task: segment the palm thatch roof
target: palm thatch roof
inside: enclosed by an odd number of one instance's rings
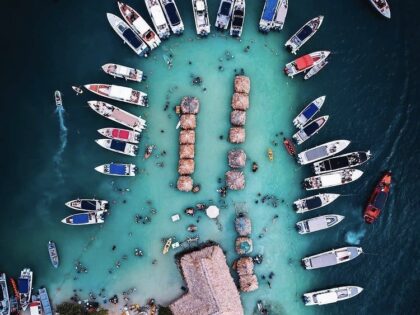
[[[243,214],[240,214],[235,220],[235,228],[237,232],[240,236],[246,236],[250,235],[252,231],[252,227],[250,218],[247,216]]]
[[[244,126],[246,122],[246,112],[241,110],[233,110],[231,113],[230,118],[231,124],[235,126]]]
[[[246,133],[244,128],[242,127],[231,127],[229,131],[229,141],[232,143],[241,143],[245,142],[246,137]]]
[[[232,171],[227,171],[225,175],[226,184],[230,190],[241,190],[245,188],[245,177],[243,172],[231,170]]]
[[[242,168],[245,166],[247,157],[245,151],[240,149],[237,149],[229,151],[228,156],[228,163],[231,168]]]
[[[255,274],[250,274],[252,275],[246,275],[240,276],[239,281],[240,286],[240,290],[244,292],[250,292],[254,291],[258,289],[258,280]]]
[[[232,98],[232,102],[231,104],[233,109],[236,110],[241,110],[246,111],[249,107],[249,96],[245,94],[239,93],[234,93]]]
[[[179,143],[182,144],[194,144],[195,142],[195,131],[193,130],[181,130],[179,136]]]
[[[195,154],[195,150],[194,145],[188,144],[186,145],[180,145],[179,154],[179,158],[182,159],[194,159]]]
[[[193,181],[191,177],[189,176],[180,176],[177,182],[177,188],[179,191],[190,192],[193,188]]]
[[[188,97],[188,96],[183,98],[180,105],[182,114],[197,114],[199,111],[199,100],[195,97]]]
[[[194,129],[196,128],[196,116],[193,114],[184,114],[180,116],[180,123],[181,128],[185,130]]]
[[[174,315],[244,315],[239,294],[231,276],[226,262],[226,258],[221,248],[217,244],[183,255],[180,261],[180,267],[189,290],[189,292],[168,306]]]
[[[242,75],[240,76],[236,76],[235,79],[234,84],[234,88],[235,92],[239,93],[243,93],[248,95],[250,92],[251,85],[250,82],[250,78],[246,76],[242,76]]]
[[[181,159],[179,160],[178,169],[178,173],[181,175],[191,175],[194,171],[195,167],[195,163],[193,159]]]
[[[237,260],[236,265],[236,270],[239,276],[248,275],[252,275],[254,272],[254,265],[253,260],[251,257],[247,256],[246,257],[242,257]]]
[[[253,248],[253,243],[251,238],[243,236],[240,236],[236,239],[235,244],[235,248],[237,253],[241,255],[248,254],[252,252]]]

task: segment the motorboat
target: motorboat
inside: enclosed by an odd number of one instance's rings
[[[325,102],[326,96],[321,96],[314,100],[305,107],[293,121],[293,123],[297,128],[301,128],[309,122],[319,111]]]
[[[140,139],[140,133],[132,130],[123,129],[119,128],[103,128],[98,130],[99,133],[104,136],[111,139],[114,139],[127,142],[138,144]]]
[[[340,215],[332,214],[328,214],[330,215],[324,215],[304,220],[300,221],[296,223],[296,227],[298,231],[299,234],[306,234],[323,230],[330,228],[341,222],[345,217]]]
[[[320,71],[328,64],[328,60],[324,60],[322,61],[313,67],[305,74],[304,79],[305,80],[306,80],[317,74]]]
[[[152,153],[156,146],[154,145],[150,145],[146,147],[144,155],[144,159],[146,159],[151,158],[149,157],[153,154]]]
[[[210,26],[208,10],[207,1],[205,0],[192,0],[192,3],[193,9],[197,35],[202,36],[207,36],[210,32]]]
[[[347,140],[334,140],[336,141],[331,141],[317,146],[304,151],[298,154],[297,158],[297,162],[302,165],[304,165],[318,161],[329,157],[339,153],[345,149],[351,142]]]
[[[230,35],[236,37],[241,37],[243,29],[245,16],[245,0],[235,0],[232,17],[232,19],[230,31]]]
[[[139,82],[143,81],[147,78],[142,71],[134,68],[127,67],[122,65],[110,63],[107,63],[102,66],[103,71],[108,74],[116,78],[116,77],[126,79],[124,80],[129,80]]]
[[[313,166],[314,171],[317,175],[340,170],[353,167],[356,167],[363,164],[369,160],[372,156],[369,150],[368,152],[361,151],[357,151],[355,152],[347,153],[314,163]]]
[[[31,300],[32,290],[33,276],[33,272],[28,268],[24,268],[21,272],[20,276],[18,279],[19,302],[22,309],[24,312],[28,307],[29,305]]]
[[[284,146],[286,149],[289,155],[294,156],[296,156],[296,149],[291,139],[288,139],[284,138],[283,141]]]
[[[40,288],[38,291],[39,295],[39,299],[42,305],[42,308],[44,312],[44,315],[53,315],[52,307],[50,301],[48,293],[46,288]]]
[[[288,7],[288,0],[279,0],[278,5],[276,10],[276,14],[272,24],[272,29],[275,30],[282,30],[284,26],[285,20],[287,15]]]
[[[139,116],[136,116],[130,113],[110,104],[100,101],[89,101],[88,103],[90,108],[96,112],[100,115],[113,121],[123,125],[136,131],[139,132],[146,128],[146,121]]]
[[[88,90],[100,96],[119,101],[124,102],[135,105],[142,106],[148,106],[148,97],[146,93],[126,87],[116,85],[102,84],[86,84],[85,87]]]
[[[79,199],[71,200],[65,203],[66,206],[74,210],[81,211],[96,211],[105,210],[109,208],[109,203],[107,200],[89,199],[81,199],[77,198]]]
[[[150,26],[143,18],[140,14],[131,7],[124,3],[118,1],[118,6],[122,16],[125,20],[141,38],[146,44],[152,50],[158,47],[162,43],[159,37]]]
[[[117,16],[111,13],[107,13],[107,17],[110,24],[119,37],[138,55],[143,57],[147,57],[150,49],[147,45],[124,21]]]
[[[161,39],[165,39],[169,38],[170,34],[170,29],[166,20],[165,17],[164,13],[161,6],[159,2],[159,0],[144,0],[148,11],[157,33]]]
[[[184,31],[184,25],[180,15],[179,11],[175,2],[175,0],[159,0],[167,20],[172,31],[175,35],[181,35]]]
[[[233,10],[233,8],[234,0],[221,0],[218,11],[215,24],[215,27],[222,30],[226,30],[228,28]]]
[[[360,178],[363,174],[363,172],[357,169],[345,169],[343,170],[315,176],[311,177],[305,179],[303,185],[306,190],[311,190],[327,188],[337,186],[339,186],[353,182]]]
[[[327,114],[326,116],[322,116],[316,119],[304,126],[297,132],[293,135],[293,137],[299,145],[306,141],[307,140],[311,137],[319,132],[326,123],[328,120],[329,116]]]
[[[389,19],[391,18],[391,13],[390,8],[386,0],[369,0],[371,3],[380,14],[385,17]]]
[[[390,171],[387,171],[382,177],[375,187],[369,199],[364,211],[364,219],[366,223],[370,224],[374,222],[379,216],[382,210],[385,206],[390,192],[391,186],[392,175]]]
[[[61,107],[63,106],[61,92],[57,90],[56,90],[54,94],[55,102],[55,103],[57,107]]]
[[[272,28],[273,26],[273,21],[275,18],[276,13],[280,0],[266,0],[264,6],[261,17],[259,23],[259,29],[260,31],[265,33],[269,32]]]
[[[102,147],[108,150],[119,153],[131,156],[136,156],[138,152],[138,146],[130,143],[113,139],[96,139],[95,142]]]
[[[168,238],[164,245],[162,253],[165,255],[166,254],[169,252],[171,244],[172,244],[172,238]]]
[[[50,240],[48,243],[48,251],[51,262],[54,268],[58,268],[59,264],[59,258],[57,249],[56,244],[55,242]]]
[[[308,270],[322,268],[336,265],[344,263],[354,259],[364,252],[361,247],[356,247],[352,246],[350,247],[346,247],[335,249],[325,252],[311,256],[303,258],[302,261],[302,265]]]
[[[83,92],[83,88],[82,90],[81,86],[72,86],[72,88],[76,93],[76,95],[82,94]]]
[[[285,65],[284,71],[286,75],[293,78],[297,74],[308,71],[312,68],[323,62],[330,54],[330,51],[317,51],[312,53],[304,55],[289,63]]]
[[[4,273],[0,273],[0,315],[9,315],[11,310],[9,296],[7,284],[6,274]]]
[[[292,54],[296,54],[297,51],[317,32],[321,25],[323,21],[324,16],[319,16],[312,19],[303,25],[284,45],[289,49]]]
[[[294,206],[296,210],[296,213],[303,213],[317,209],[321,208],[328,205],[337,199],[340,195],[340,194],[329,193],[325,193],[323,194],[319,194],[301,199],[297,200],[294,202]]]
[[[136,175],[138,170],[136,166],[137,165],[132,164],[114,163],[108,163],[110,164],[105,164],[95,167],[95,170],[101,173],[106,175],[119,176],[134,176]]]
[[[73,226],[85,225],[100,224],[104,223],[107,212],[107,210],[102,210],[100,211],[95,211],[87,212],[76,214],[71,215],[63,219],[61,222],[68,225],[75,225]]]
[[[323,305],[327,304],[334,303],[352,298],[356,296],[362,292],[363,288],[356,286],[341,286],[343,287],[338,287],[307,293],[303,294],[303,299],[306,306],[319,305]]]

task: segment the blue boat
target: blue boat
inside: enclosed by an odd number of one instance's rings
[[[33,273],[29,268],[26,268],[21,271],[21,275],[18,279],[18,283],[19,299],[20,305],[23,311],[25,311],[28,307],[31,300]]]
[[[267,32],[271,29],[272,25],[272,22],[275,16],[277,5],[278,7],[278,1],[280,0],[266,0],[263,10],[261,18],[259,24],[259,30],[263,32]]]
[[[39,292],[39,298],[41,302],[44,313],[44,315],[53,315],[53,313],[49,298],[47,291],[45,288],[41,288],[38,292]]]
[[[48,250],[51,262],[54,267],[54,268],[58,268],[59,264],[59,258],[58,253],[55,242],[53,241],[49,241],[48,246]]]
[[[298,128],[300,128],[306,125],[318,112],[321,108],[325,101],[326,97],[327,96],[321,96],[314,100],[305,107],[293,121],[293,124]]]
[[[103,174],[115,176],[134,176],[137,174],[138,168],[134,164],[112,163],[108,163],[110,164],[105,164],[95,167],[95,170]]]
[[[107,211],[108,210],[104,210],[100,211],[94,211],[71,215],[63,219],[61,222],[70,225],[86,225],[99,224],[104,223],[105,218]]]

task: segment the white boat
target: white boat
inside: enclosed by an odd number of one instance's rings
[[[161,6],[160,5],[159,0],[145,0],[145,3],[150,16],[155,28],[157,33],[161,39],[165,39],[169,38],[170,34],[170,29],[166,20]]]
[[[136,165],[132,164],[114,163],[108,163],[110,164],[105,164],[95,167],[95,170],[101,173],[106,175],[121,176],[135,176],[137,172],[137,168]]]
[[[95,142],[102,147],[108,150],[126,155],[132,156],[136,156],[138,152],[138,146],[133,144],[117,140],[111,139],[96,139]]]
[[[5,273],[0,273],[0,315],[9,315],[10,313],[10,303],[8,291],[6,275]]]
[[[195,22],[196,28],[196,33],[201,36],[207,36],[210,32],[210,25],[208,11],[207,1],[205,0],[192,0],[192,4],[193,8]]]
[[[108,138],[138,144],[140,139],[140,133],[135,131],[131,130],[116,128],[104,128],[97,130],[100,134]]]
[[[55,102],[57,107],[61,107],[63,106],[61,92],[57,90],[56,90],[54,94]]]
[[[293,61],[286,64],[284,69],[284,73],[290,77],[295,77],[293,76],[302,72],[305,72],[315,67],[321,63],[330,55],[330,51],[317,51],[312,53],[302,56],[298,58]]]
[[[357,169],[346,169],[340,171],[328,173],[327,174],[319,175],[311,177],[305,179],[303,185],[306,190],[311,190],[327,188],[337,186],[339,186],[353,182],[360,178],[363,174],[363,172]]]
[[[309,79],[310,78],[316,74],[321,70],[328,64],[328,60],[323,60],[318,64],[313,67],[305,74],[304,79],[305,80]]]
[[[391,13],[390,8],[386,0],[369,0],[371,3],[380,14],[381,12],[382,16],[383,16],[389,19],[391,18]]]
[[[225,30],[228,28],[233,10],[233,6],[234,0],[221,0],[218,11],[215,24],[215,27],[219,29]]]
[[[230,31],[230,35],[236,37],[241,37],[243,29],[245,16],[245,8],[246,10],[245,0],[235,0],[234,6]]]
[[[323,21],[324,16],[319,16],[314,18],[309,21],[298,30],[285,44],[285,46],[289,49],[292,54],[296,54],[297,51],[315,34],[320,27]]]
[[[363,291],[363,288],[356,286],[344,286],[342,287],[338,287],[307,293],[303,295],[304,302],[306,306],[319,305],[334,303],[352,298],[354,297]]]
[[[159,0],[167,20],[172,31],[175,35],[181,35],[184,31],[184,25],[180,15],[179,11],[175,2],[175,0]]]
[[[317,162],[313,163],[314,174],[318,175],[330,172],[358,166],[363,164],[369,160],[372,156],[369,150],[368,152],[361,151],[357,151],[355,152],[348,153],[341,155],[337,156],[324,160]]]
[[[331,141],[317,146],[304,151],[297,155],[297,162],[302,165],[304,165],[318,161],[334,155],[344,150],[351,142],[347,140],[334,140],[336,141]]]
[[[153,30],[149,25],[140,15],[140,14],[131,7],[124,3],[118,1],[118,6],[122,16],[125,20],[141,38],[147,45],[152,50],[158,47],[162,43],[159,37]]]
[[[41,302],[37,300],[33,300],[29,305],[30,313],[30,315],[40,315],[44,314],[42,312]]]
[[[139,82],[143,81],[147,78],[142,71],[134,68],[127,67],[122,65],[110,63],[107,63],[102,66],[103,71],[108,74],[114,77],[114,78],[118,77],[123,79],[128,80]]]
[[[72,88],[76,93],[76,95],[82,94],[83,92],[82,88],[78,86],[72,86]]]
[[[110,24],[114,30],[124,42],[126,44],[134,51],[137,55],[147,57],[150,49],[136,33],[121,19],[117,16],[111,13],[107,13],[107,17]]]
[[[65,224],[78,226],[76,225],[85,225],[100,224],[104,223],[106,214],[107,214],[107,210],[103,210],[99,211],[95,211],[87,212],[76,214],[71,215],[63,219],[61,222]]]
[[[303,266],[308,270],[322,268],[336,265],[344,263],[354,259],[364,252],[361,247],[355,247],[351,246],[332,250],[311,256],[303,258],[302,261]]]
[[[119,123],[136,131],[140,132],[146,128],[146,121],[139,116],[136,116],[130,113],[110,104],[100,101],[88,101],[89,107],[100,115],[113,121]]]
[[[328,120],[329,116],[327,114],[326,116],[322,116],[309,123],[304,126],[297,132],[292,136],[296,140],[297,144],[301,144],[307,140],[311,137],[319,132],[326,123]]]
[[[282,30],[284,26],[285,20],[287,15],[288,7],[288,0],[279,0],[278,5],[276,10],[276,14],[272,24],[272,29],[275,30]]]
[[[305,107],[293,121],[293,124],[298,128],[300,128],[307,124],[319,111],[325,102],[326,96],[321,96],[314,100]]]
[[[108,209],[110,203],[106,200],[88,199],[79,199],[79,198],[75,200],[71,200],[65,203],[66,206],[74,210],[81,211],[97,211],[104,210]]]
[[[323,207],[328,205],[337,199],[340,195],[341,194],[325,193],[324,194],[320,194],[300,199],[294,202],[294,206],[296,210],[296,213],[303,213]]]
[[[275,19],[277,8],[279,5],[280,0],[266,0],[264,6],[259,23],[259,30],[264,33],[268,32],[272,29],[273,25],[273,20]]]
[[[298,231],[299,234],[306,234],[311,233],[330,228],[341,222],[345,217],[340,215],[332,214],[328,214],[330,215],[324,215],[304,220],[300,221],[296,223],[296,227]]]
[[[86,84],[85,87],[88,90],[98,95],[111,99],[135,105],[142,106],[148,106],[148,97],[146,93],[126,87],[116,85],[102,84]]]
[[[19,276],[18,280],[19,302],[22,309],[24,311],[27,309],[31,300],[32,287],[33,279],[33,272],[28,268],[26,268],[21,271],[20,278]]]

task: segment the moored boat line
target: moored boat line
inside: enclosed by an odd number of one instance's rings
[[[279,0],[276,10],[276,13],[274,19],[272,23],[272,29],[275,30],[281,30],[283,29],[288,10],[288,0]]]
[[[329,117],[330,116],[326,115],[320,117],[316,119],[304,126],[297,132],[293,135],[293,137],[299,145],[306,141],[307,140],[311,137],[319,132],[326,123]]]
[[[285,44],[286,48],[288,48],[291,53],[294,54],[315,34],[320,27],[323,21],[324,16],[319,16],[312,19],[303,25]]]
[[[293,78],[297,74],[302,73],[300,72],[305,72],[320,64],[330,55],[330,51],[317,51],[312,53],[302,56],[298,58],[293,61],[286,64],[284,70],[285,74]]]
[[[76,226],[81,225],[85,225],[100,224],[104,223],[105,217],[107,213],[107,210],[102,210],[98,211],[93,211],[75,214],[69,216],[63,219],[61,222],[68,225],[74,225]]]
[[[184,25],[177,6],[175,0],[159,0],[168,23],[170,28],[175,35],[181,35],[184,31]]]
[[[65,203],[66,206],[74,210],[81,211],[94,211],[105,210],[109,208],[109,203],[107,200],[89,199],[74,199],[76,200],[71,200]]]
[[[295,224],[299,234],[306,234],[315,232],[330,228],[336,225],[342,221],[345,217],[340,215],[332,214],[328,214],[300,221]]]
[[[370,224],[374,222],[379,216],[381,212],[385,205],[389,195],[391,186],[392,175],[390,171],[387,171],[378,182],[373,191],[364,210],[364,219],[366,223]]]
[[[111,128],[104,128],[97,130],[100,134],[108,138],[127,142],[138,144],[140,139],[140,133],[136,131],[118,128],[114,128],[110,127]]]
[[[138,152],[138,146],[130,143],[113,139],[96,139],[95,142],[102,147],[108,150],[126,155],[132,156],[136,156]]]
[[[363,251],[361,247],[350,246],[332,250],[311,256],[303,258],[302,261],[303,266],[308,270],[322,268],[336,265],[344,263],[352,260],[358,257]]]
[[[219,6],[215,24],[215,27],[222,30],[226,30],[228,28],[233,10],[234,2],[234,0],[221,0]]]
[[[95,166],[95,170],[101,173],[106,175],[119,176],[134,176],[136,175],[138,170],[136,166],[137,165],[132,164],[116,163],[109,163],[107,164],[100,165],[96,167]]]
[[[102,66],[103,71],[108,74],[114,77],[114,78],[118,77],[123,79],[128,80],[139,82],[143,81],[147,78],[142,71],[134,68],[127,67],[122,65],[111,63],[107,63]]]
[[[297,200],[294,202],[294,206],[296,210],[296,213],[304,213],[313,210],[321,208],[328,205],[337,199],[340,195],[341,194],[326,193],[322,193],[324,194],[319,194]]]
[[[345,169],[343,170],[315,176],[311,177],[305,179],[303,185],[306,190],[311,190],[327,188],[337,186],[339,186],[353,182],[360,178],[363,174],[363,172],[357,169]]]
[[[208,10],[207,1],[205,0],[192,0],[192,4],[197,35],[202,36],[207,36],[210,32],[210,26]]]
[[[313,164],[314,173],[318,175],[330,172],[358,166],[363,164],[369,160],[372,156],[369,150],[366,152],[362,151],[358,151],[356,152],[352,152],[337,156],[324,160],[317,162]]]
[[[370,2],[377,11],[383,16],[389,19],[391,18],[391,13],[390,8],[386,0],[369,0]]]
[[[297,162],[302,165],[304,165],[318,161],[337,154],[345,149],[351,142],[347,140],[335,140],[317,146],[304,151],[298,154],[297,158]]]
[[[24,312],[28,307],[31,300],[32,289],[33,277],[33,272],[28,268],[24,268],[21,272],[20,276],[18,279],[19,301],[21,307]]]
[[[332,288],[313,292],[306,293],[303,295],[303,299],[306,306],[319,305],[334,303],[352,298],[359,294],[363,291],[363,288],[356,286],[345,286],[341,287]]]
[[[230,35],[236,37],[241,37],[243,29],[245,17],[245,11],[246,7],[245,4],[245,0],[235,0],[232,17],[230,32]]]
[[[58,268],[59,264],[59,258],[58,253],[55,242],[50,240],[48,243],[48,251],[51,262],[54,268]]]
[[[102,84],[86,84],[85,87],[88,90],[98,95],[111,99],[135,105],[142,106],[148,106],[148,97],[146,93],[126,87],[116,85]]]
[[[159,2],[159,0],[144,0],[148,11],[157,33],[161,39],[165,39],[169,38],[170,34],[170,30],[163,11],[161,6]]]
[[[4,273],[0,273],[0,315],[9,315],[10,313],[10,303],[8,290],[7,283],[6,274]]]
[[[309,122],[319,111],[325,102],[326,96],[320,96],[307,105],[297,116],[293,121],[293,123],[297,128],[301,128]]]

